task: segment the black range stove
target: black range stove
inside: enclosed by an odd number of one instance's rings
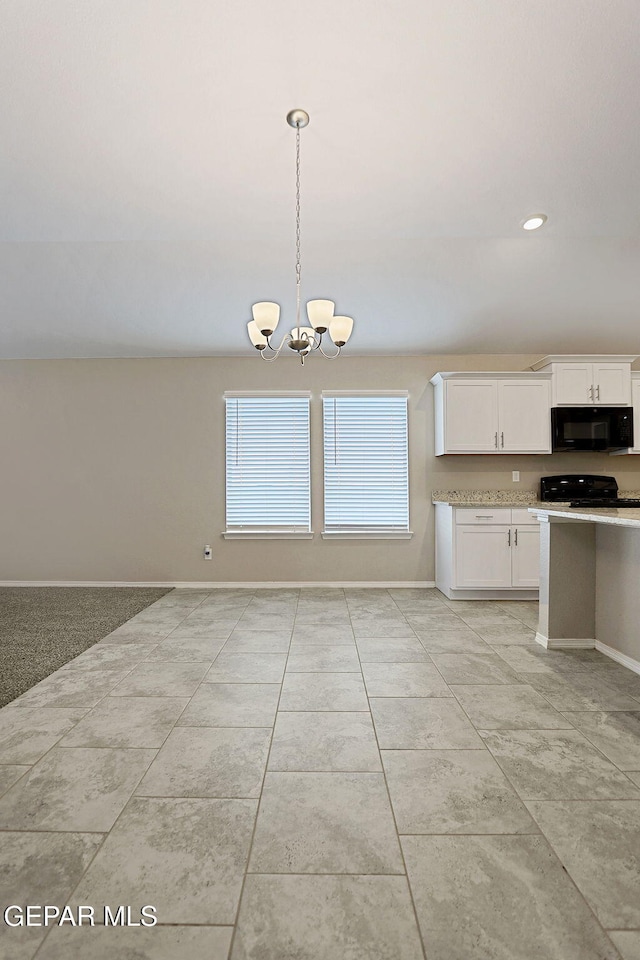
[[[618,498],[618,484],[614,477],[594,475],[559,475],[541,478],[540,485],[540,497],[541,501],[569,503],[571,507],[606,508],[640,508],[640,499]]]

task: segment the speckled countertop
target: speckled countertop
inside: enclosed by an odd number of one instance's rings
[[[570,508],[564,505],[548,503],[540,505],[540,513],[545,516],[587,521],[595,523],[615,525],[640,528],[640,508],[598,508],[597,512],[592,512],[587,508]]]
[[[533,506],[538,504],[537,493],[533,491],[481,490],[433,490],[432,495],[432,503],[442,502],[454,506],[484,506],[525,507]]]
[[[530,507],[549,508],[551,503],[538,501],[538,491],[488,490],[433,490],[432,495],[432,503],[446,503],[452,506],[481,506],[488,507],[492,506],[511,507]],[[640,499],[640,491],[633,491],[619,490],[619,496],[623,498]],[[560,506],[557,502],[554,506]]]

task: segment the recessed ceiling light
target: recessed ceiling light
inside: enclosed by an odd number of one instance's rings
[[[544,214],[537,214],[528,218],[524,221],[522,225],[524,230],[534,230],[540,228],[547,220],[547,216]]]

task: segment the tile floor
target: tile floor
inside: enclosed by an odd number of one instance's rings
[[[550,652],[535,644],[536,603],[448,601],[435,590],[180,590],[167,595],[0,711],[0,840],[3,904],[93,905],[96,927],[0,927],[0,956],[9,960],[179,960],[582,960],[640,959],[640,678],[594,651]],[[146,903],[158,908],[157,928],[101,926],[103,907],[131,906],[133,921]]]

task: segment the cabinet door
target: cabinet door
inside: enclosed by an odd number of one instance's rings
[[[499,404],[499,451],[507,453],[551,453],[550,405],[550,380],[506,380],[498,382]]]
[[[593,363],[593,379],[595,403],[602,405],[627,405],[631,402],[630,393],[631,389],[630,372],[630,367],[628,363]]]
[[[524,526],[513,527],[511,539],[512,545],[511,554],[512,576],[512,586],[523,588],[537,588],[539,584],[540,546],[540,532],[538,523]]]
[[[454,568],[455,586],[459,588],[510,588],[512,579],[511,568],[510,527],[501,525],[492,526],[476,525],[456,525],[455,530],[455,553]]]
[[[590,404],[596,402],[592,397],[593,375],[593,363],[556,363],[554,367],[555,389],[554,404],[559,405],[571,405]]]
[[[498,421],[498,400],[497,381],[489,380],[471,380],[450,380],[446,382],[445,425],[445,453],[458,453],[497,452]]]

